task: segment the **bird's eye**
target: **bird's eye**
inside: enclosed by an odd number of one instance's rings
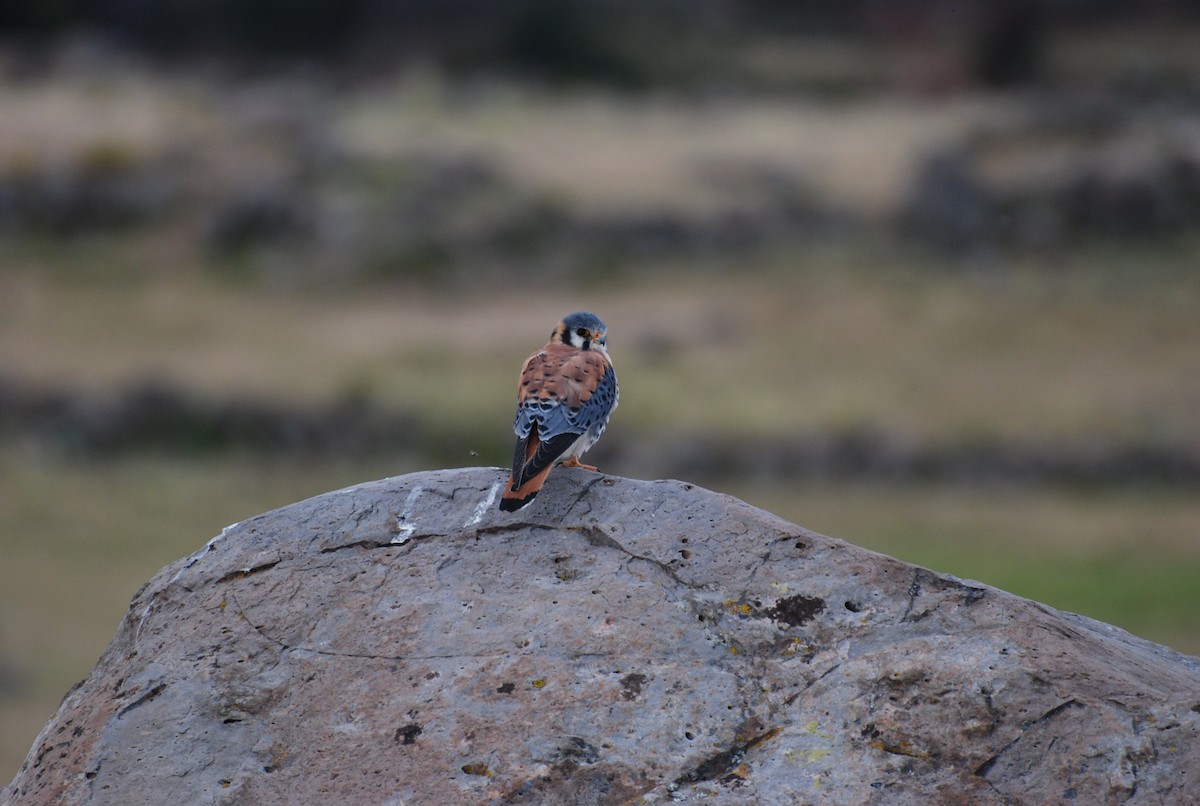
[[[588,334],[586,329],[582,328],[576,328],[576,335],[582,338],[586,338]]]

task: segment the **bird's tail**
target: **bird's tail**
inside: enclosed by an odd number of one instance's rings
[[[513,469],[498,507],[503,511],[514,512],[526,505],[538,494],[555,462],[566,452],[580,435],[572,433],[560,434],[543,443],[536,425],[530,431],[528,436],[517,441],[514,451]]]
[[[500,500],[499,508],[503,511],[512,512],[520,509],[530,503],[540,490],[549,474],[552,466],[548,466],[515,489],[513,487],[514,479],[510,476]]]

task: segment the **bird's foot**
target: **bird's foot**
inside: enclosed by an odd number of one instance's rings
[[[593,471],[598,471],[598,467],[581,463],[580,463],[577,457],[573,457],[561,463],[563,467],[576,467]]]

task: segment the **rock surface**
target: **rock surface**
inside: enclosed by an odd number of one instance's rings
[[[387,479],[319,496],[231,526],[197,553],[165,568],[133,598],[129,614],[90,676],[69,693],[0,800],[3,804],[443,804],[794,803],[963,804],[1200,802],[1200,659],[1183,656],[1101,623],[894,560],[800,528],[733,499],[675,481],[642,482],[564,468],[552,475],[540,498],[512,516],[496,510],[500,469],[461,469]]]

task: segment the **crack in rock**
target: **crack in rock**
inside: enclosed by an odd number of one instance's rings
[[[319,554],[328,554],[353,549],[362,549],[369,550],[394,548],[399,548],[402,544],[395,543],[391,540],[384,541],[376,540],[360,540],[354,542],[327,547],[320,550]],[[424,534],[420,537],[427,537]]]
[[[1021,732],[1003,747],[977,767],[974,771],[974,775],[985,778],[1000,758],[1024,738],[1028,730],[1034,726],[1051,720],[1071,707],[1086,707],[1075,698],[1070,698],[1052,708],[1044,713],[1038,718],[1022,723]]]
[[[161,682],[145,692],[135,700],[124,707],[116,714],[118,718],[123,717],[131,711],[157,698],[168,686],[166,682]]]
[[[230,598],[234,604],[236,613],[255,633],[276,646],[283,652],[307,653],[328,657],[389,661],[396,662],[418,660],[452,660],[462,658],[499,658],[513,656],[528,656],[535,653],[518,653],[496,652],[437,654],[419,655],[415,654],[405,655],[388,655],[372,653],[322,649],[303,645],[294,645],[273,636],[261,625],[255,624],[238,602],[235,594],[231,593]]]
[[[279,564],[280,560],[275,560],[270,562],[247,568],[233,571],[226,574],[216,580],[216,584],[223,584],[234,580],[246,578],[271,569],[275,567]]]
[[[583,534],[588,543],[597,547],[616,549],[633,559],[649,563],[657,567],[675,583],[688,590],[696,590],[696,586],[679,577],[675,570],[665,563],[652,557],[641,555],[631,551],[605,531],[596,526],[580,526],[578,527],[560,527],[569,531],[573,531]]]
[[[927,569],[918,567],[914,569],[913,579],[907,591],[907,605],[900,618],[900,622],[915,622],[924,619],[939,607],[944,599],[940,598],[928,608],[914,614],[917,599],[924,593],[945,593],[949,591],[958,591],[963,593],[962,605],[971,606],[986,597],[986,589],[966,584],[960,581],[938,574]]]
[[[605,481],[608,477],[600,473],[597,478],[593,479],[585,484],[582,489],[571,504],[562,510],[563,515],[559,518],[558,525],[564,523],[567,517],[572,514],[576,506],[586,498],[594,486]]]

